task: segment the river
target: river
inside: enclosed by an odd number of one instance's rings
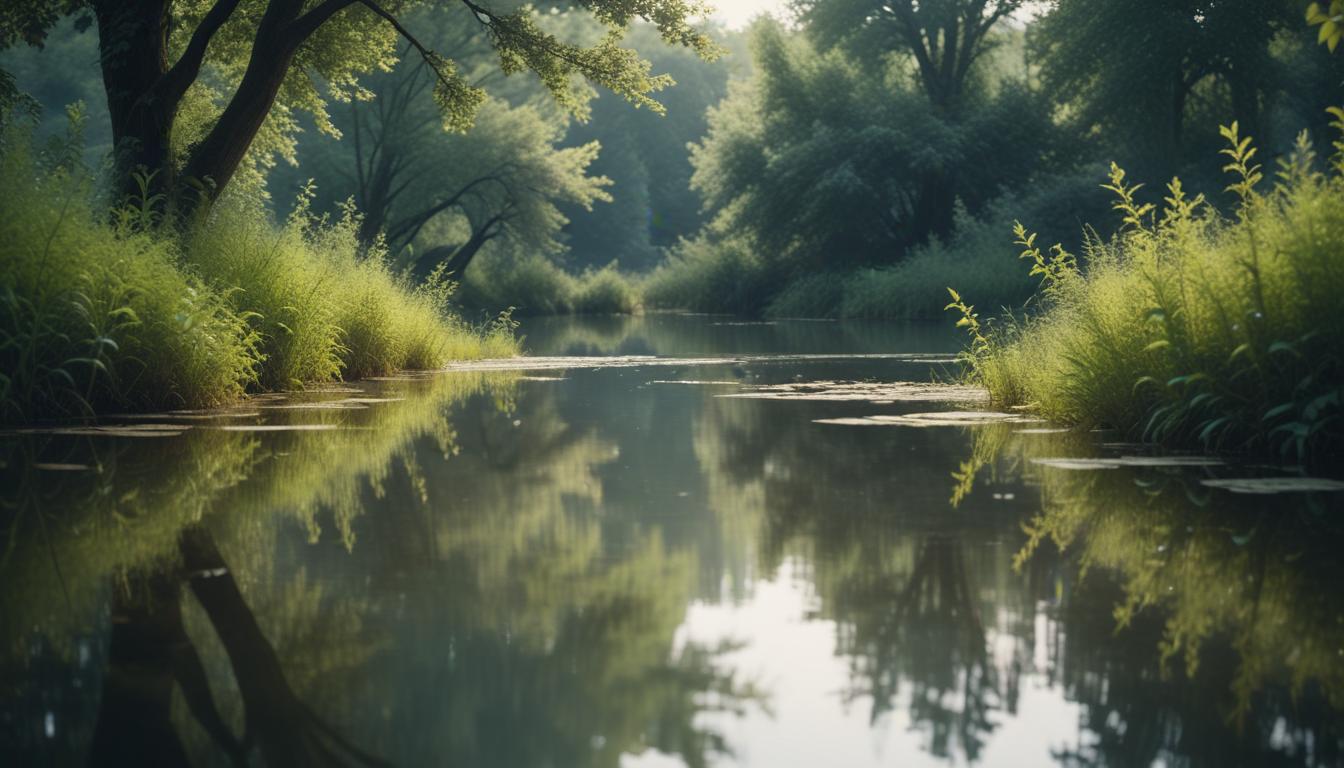
[[[0,621],[0,761],[8,765],[177,764],[544,766],[1127,766],[1338,765],[1344,757],[1344,492],[1234,482],[1285,474],[1254,463],[1190,456],[1158,458],[1110,433],[1062,430],[1018,412],[985,418],[979,392],[949,385],[958,336],[942,325],[805,322],[751,323],[704,316],[652,315],[641,318],[539,319],[522,327],[535,361],[402,376],[250,400],[240,407],[8,432],[0,441],[4,543]]]

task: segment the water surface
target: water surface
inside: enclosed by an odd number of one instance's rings
[[[385,379],[255,400],[225,413],[166,413],[0,437],[4,541],[0,652],[0,752],[6,764],[391,765],[416,766],[1339,765],[1344,697],[1343,494],[1326,490],[1270,495],[1239,494],[1206,482],[1280,473],[1230,460],[1163,462],[1107,433],[1062,431],[1019,414],[989,424],[908,416],[983,409],[975,398],[925,385],[950,372],[958,338],[941,326],[791,322],[752,324],[707,316],[538,321],[525,327],[531,352],[561,361]]]

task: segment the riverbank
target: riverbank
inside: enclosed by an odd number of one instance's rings
[[[14,422],[115,411],[213,407],[235,402],[245,394],[412,369],[438,368],[452,360],[509,355],[518,350],[508,316],[473,327],[446,308],[454,286],[439,274],[418,285],[393,271],[383,252],[359,247],[353,214],[335,222],[299,211],[281,226],[272,222],[256,196],[232,195],[178,234],[161,225],[153,198],[110,210],[101,204],[93,175],[78,164],[78,153],[35,147],[21,126],[10,124],[0,146],[0,298],[0,421]]]
[[[1081,261],[1063,248],[1042,249],[1024,229],[1019,231],[1019,244],[1043,282],[1038,311],[1025,317],[986,321],[955,291],[949,308],[961,311],[972,342],[966,353],[972,380],[986,387],[1002,406],[1027,406],[1049,420],[1076,425],[1115,427],[1132,439],[1171,445],[1268,454],[1305,464],[1320,464],[1344,448],[1341,400],[1344,396],[1344,322],[1336,308],[1344,292],[1344,178],[1344,156],[1336,155],[1323,173],[1304,138],[1271,182],[1265,181],[1250,141],[1239,136],[1235,124],[1224,130],[1234,191],[1241,203],[1231,218],[1221,216],[1200,197],[1187,197],[1176,180],[1168,188],[1163,209],[1139,201],[1134,186],[1114,167],[1110,184],[1126,227],[1113,241],[1089,240]]]

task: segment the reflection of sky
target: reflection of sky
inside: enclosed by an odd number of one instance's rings
[[[717,10],[714,16],[732,28],[742,28],[753,18],[762,13],[770,13],[777,16],[787,16],[788,0],[710,0],[710,4]]]
[[[799,564],[785,564],[773,581],[756,583],[750,599],[738,605],[693,603],[677,640],[714,646],[723,641],[739,641],[744,647],[726,659],[742,679],[756,681],[766,693],[771,714],[749,706],[746,716],[716,715],[702,721],[724,734],[735,755],[719,764],[778,768],[828,766],[930,766],[967,765],[966,755],[959,752],[949,760],[928,753],[924,731],[912,727],[908,717],[908,684],[903,687],[900,705],[870,724],[871,700],[864,698],[845,704],[841,688],[851,676],[845,657],[837,655],[835,622],[808,618],[817,608]],[[1050,752],[1066,748],[1078,749],[1083,719],[1082,707],[1065,699],[1062,687],[1047,685],[1042,667],[1024,674],[1016,714],[990,713],[995,726],[975,764],[986,766],[1054,765]],[[680,759],[649,751],[639,756],[625,755],[621,768],[670,768],[683,765]],[[1039,666],[1046,662],[1047,617],[1038,614],[1033,657]],[[988,628],[991,647],[995,644],[994,629]]]

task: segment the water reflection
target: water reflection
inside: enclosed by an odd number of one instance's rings
[[[360,384],[361,392],[324,392],[264,405],[359,399],[340,408],[265,408],[226,420],[161,420],[190,427],[174,438],[39,434],[2,439],[5,547],[0,628],[0,749],[21,764],[166,764],[575,766],[962,763],[993,765],[1334,765],[1341,759],[1344,653],[1338,494],[1243,498],[1199,484],[1219,467],[1067,470],[1031,459],[1107,455],[1106,435],[1043,432],[1014,424],[922,429],[817,425],[813,419],[931,410],[930,405],[722,399],[732,387],[651,383],[666,380],[758,383],[855,379],[928,381],[928,363],[880,359],[753,361],[727,366],[569,371],[558,380],[452,375]],[[538,352],[691,355],[942,350],[944,337],[919,330],[821,324],[720,327],[714,318],[656,318],[547,326],[531,337]],[[331,426],[323,431],[220,431],[221,424]]]

